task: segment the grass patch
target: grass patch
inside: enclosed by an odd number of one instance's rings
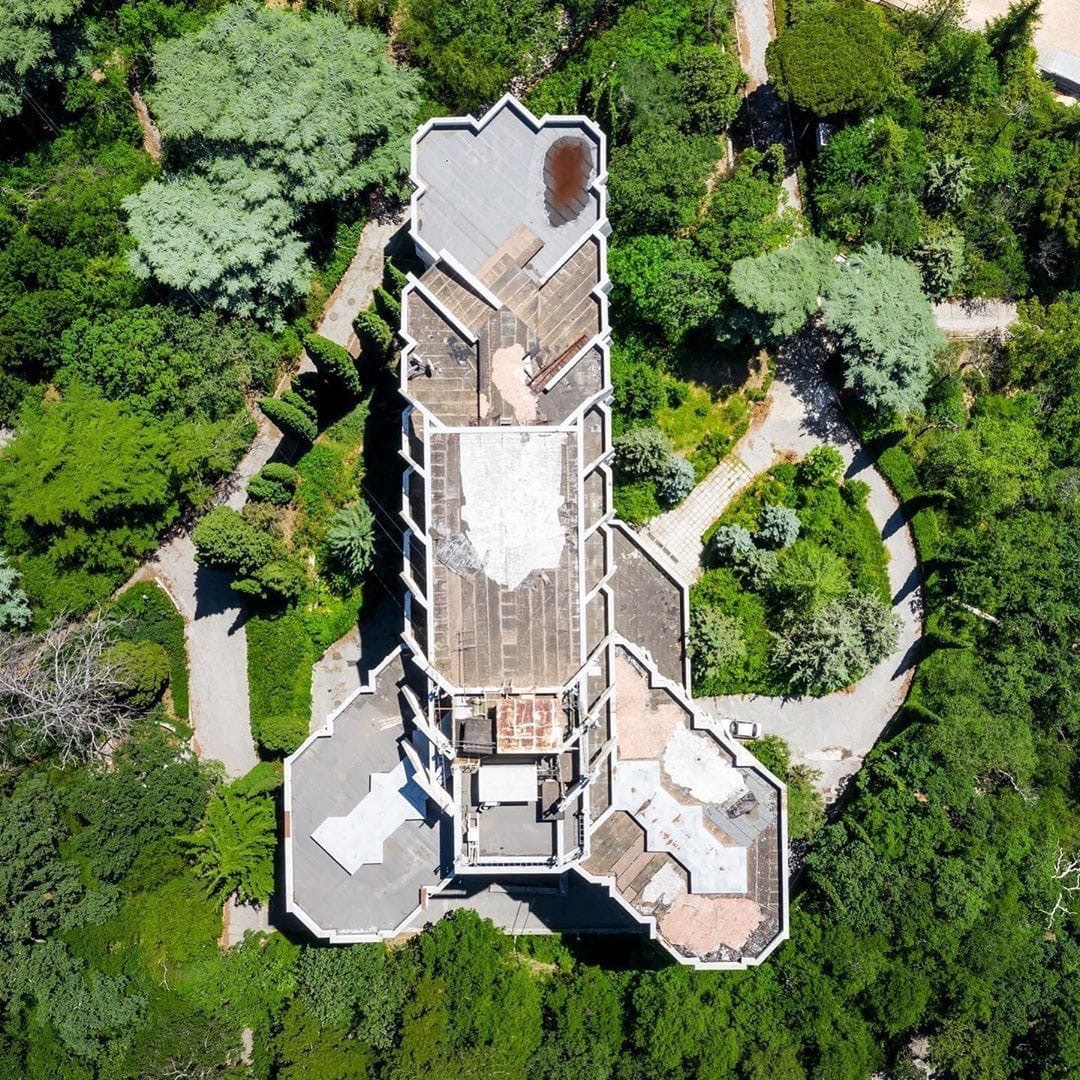
[[[613,502],[616,515],[625,522],[632,525],[643,525],[661,512],[661,507],[657,498],[655,482],[650,480],[616,483],[613,489]]]
[[[187,720],[189,713],[189,674],[184,635],[184,621],[166,592],[154,582],[139,582],[120,595],[112,604],[112,612],[124,621],[123,638],[137,642],[152,642],[162,646],[168,655],[170,678],[169,683],[173,713],[178,719]]]
[[[748,355],[736,355],[720,359],[711,353],[687,352],[680,354],[670,371],[662,374],[668,402],[657,411],[656,423],[669,438],[676,452],[688,458],[694,466],[696,479],[700,482],[723,458],[748,429],[752,418],[753,403],[750,395],[762,396],[750,389],[751,384],[760,382]]]

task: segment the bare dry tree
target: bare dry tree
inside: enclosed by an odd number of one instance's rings
[[[1041,913],[1047,916],[1046,931],[1052,930],[1056,918],[1060,915],[1067,918],[1074,913],[1074,909],[1068,905],[1080,894],[1080,858],[1067,855],[1064,849],[1059,844],[1052,877],[1057,886],[1058,894],[1053,908],[1049,910],[1038,908]]]
[[[15,634],[0,631],[0,735],[22,756],[45,744],[57,752],[62,764],[102,755],[128,728],[136,710],[125,700],[125,686],[109,656],[110,647],[115,643],[118,620],[99,616],[80,622],[58,619],[41,634]]]

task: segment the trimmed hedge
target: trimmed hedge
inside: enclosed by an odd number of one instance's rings
[[[275,506],[285,506],[291,502],[295,494],[298,476],[296,470],[284,463],[270,462],[248,480],[247,492],[250,499],[271,504]]]
[[[184,621],[165,591],[154,582],[139,582],[119,595],[112,605],[113,613],[124,620],[122,636],[125,641],[154,643],[164,648],[169,660],[169,679],[174,714],[185,721],[189,713],[189,675],[184,633]]]
[[[249,698],[252,735],[263,752],[270,754],[288,753],[297,748],[308,733],[311,709],[311,672],[317,656],[300,612],[291,609],[274,618],[251,618],[247,622]]]
[[[283,398],[263,397],[258,400],[259,407],[267,418],[286,434],[309,443],[314,441],[318,433],[315,420],[310,417],[293,402]]]
[[[352,398],[358,398],[363,391],[355,363],[347,350],[336,343],[318,334],[308,334],[304,340],[305,348],[309,356],[322,376],[342,390]]]
[[[373,299],[375,312],[391,326],[400,326],[401,314],[401,307],[399,301],[388,291],[381,286],[375,290]]]
[[[385,361],[392,351],[394,335],[392,328],[373,308],[370,307],[359,312],[352,323],[359,340],[362,358],[366,356],[377,361]]]

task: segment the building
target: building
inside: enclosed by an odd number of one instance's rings
[[[401,360],[405,617],[401,643],[359,693],[285,762],[286,906],[316,935],[338,942],[378,940],[421,927],[456,906],[470,905],[511,931],[649,932],[680,961],[700,967],[736,967],[761,961],[788,933],[784,786],[691,701],[685,647],[689,597],[658,554],[612,516],[604,135],[582,117],[536,117],[510,96],[481,118],[433,119],[413,139],[411,236],[426,268],[402,293]]]

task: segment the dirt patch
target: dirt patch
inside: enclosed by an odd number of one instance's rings
[[[586,202],[586,194],[592,163],[588,145],[581,139],[568,137],[557,140],[548,150],[545,161],[545,200],[550,224],[557,225],[578,218]]]
[[[685,894],[676,900],[659,921],[661,931],[666,940],[697,955],[703,955],[715,950],[721,944],[740,951],[765,918],[759,905],[747,897],[725,897]]]

